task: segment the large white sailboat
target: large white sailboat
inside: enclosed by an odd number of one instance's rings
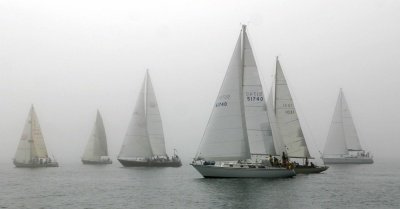
[[[83,155],[81,160],[83,164],[110,164],[113,162],[112,161],[108,155],[107,140],[106,134],[103,122],[103,120],[99,111],[97,111],[96,120],[87,144]]]
[[[30,168],[39,167],[58,167],[58,163],[53,159],[49,157],[45,144],[44,139],[37,116],[34,109],[33,105],[32,105],[26,121],[24,129],[21,137],[18,146],[13,162],[16,167],[26,167]]]
[[[340,88],[339,96],[337,101],[328,136],[323,155],[323,161],[327,164],[369,164],[373,163],[373,158],[371,154],[362,149],[356,129],[346,100],[342,91]]]
[[[303,163],[296,163],[295,169],[296,173],[319,173],[328,169],[328,166],[316,166],[312,162],[309,164],[308,160],[313,158],[312,157],[309,152],[307,145],[294,103],[285,77],[281,66],[278,57],[276,63],[275,81],[274,96],[274,112],[276,119],[281,140],[286,148],[286,152],[287,156],[293,160],[293,158],[298,158],[302,159]]]
[[[202,139],[200,146],[195,158],[191,164],[202,176],[207,177],[261,178],[272,178],[291,177],[295,175],[294,169],[279,166],[277,163],[274,167],[268,160],[260,160],[252,158],[252,156],[265,155],[276,155],[277,152],[272,134],[272,130],[269,121],[266,103],[256,64],[246,31],[246,26],[243,24],[242,29],[224,79]]]
[[[180,159],[176,153],[170,158],[166,153],[164,136],[161,118],[155,94],[148,71],[147,71],[133,114],[118,157],[119,162],[124,166],[129,167],[139,166],[154,167],[178,167],[182,165]]]

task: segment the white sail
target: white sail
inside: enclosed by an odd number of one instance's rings
[[[39,122],[34,109],[33,105],[32,105],[26,121],[22,136],[21,136],[20,140],[15,156],[15,161],[19,163],[30,163],[32,159],[37,158],[47,158],[48,156],[47,150],[45,145],[43,136],[41,131]]]
[[[277,60],[276,65],[275,97],[275,112],[281,135],[283,141],[287,149],[287,153],[289,157],[310,158],[310,156],[305,140],[301,126],[298,117],[286,80],[280,65],[279,60]]]
[[[122,159],[131,158],[149,158],[153,156],[153,154],[150,143],[147,131],[147,126],[145,108],[145,86],[146,82],[144,81],[136,104],[135,109],[132,115],[130,123],[122,146],[118,157]]]
[[[215,103],[201,143],[196,157],[197,159],[214,160],[218,161],[229,160],[237,160],[248,159],[251,157],[247,135],[247,131],[244,114],[243,93],[243,81],[242,40],[244,31],[244,27],[238,40],[222,85]]]
[[[99,111],[97,111],[97,114],[95,123],[93,128],[88,142],[86,146],[85,151],[82,158],[83,160],[94,161],[99,161],[101,160],[101,156],[108,156],[107,143],[106,135],[102,118]]]
[[[146,77],[146,104],[146,112],[147,130],[152,150],[153,155],[158,156],[167,156],[165,146],[164,136],[161,118],[155,94],[150,77],[147,70]]]
[[[362,149],[352,117],[346,101],[343,93],[341,88],[340,91],[332,121],[324,151],[324,155],[337,155],[348,154],[348,151],[361,151]]]
[[[338,99],[336,105],[328,135],[327,141],[325,145],[324,154],[325,155],[343,155],[348,154],[348,151],[346,145],[346,140],[345,133],[343,125],[343,120],[342,99],[342,91],[340,91]]]
[[[344,133],[346,141],[347,148],[350,152],[350,150],[357,151],[361,151],[362,149],[353,120],[347,103],[344,95],[341,90],[342,113],[343,121],[343,125]]]
[[[284,152],[286,152],[286,148],[280,136],[279,125],[277,122],[274,109],[273,106],[273,98],[272,87],[267,102],[267,110],[268,118],[270,123],[270,127],[272,132],[272,137],[274,144],[275,150],[275,155],[281,155]],[[274,154],[270,154],[273,155],[274,155]]]
[[[266,102],[261,83],[258,71],[252,49],[248,38],[247,33],[243,33],[244,72],[243,83],[243,95],[247,132],[251,154],[267,154],[276,155],[273,139],[272,130],[268,119]]]

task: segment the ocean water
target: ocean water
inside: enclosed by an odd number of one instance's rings
[[[294,178],[269,180],[265,179],[204,179],[187,163],[180,168],[124,168],[117,162],[111,165],[98,166],[94,165],[70,164],[60,164],[60,168],[40,168],[34,169],[14,168],[11,162],[7,164],[1,164],[0,173],[0,208],[34,209],[39,208],[105,208],[109,209],[118,208],[297,208],[400,208],[400,166],[398,162],[379,161],[371,165],[332,165],[324,174],[298,175]]]

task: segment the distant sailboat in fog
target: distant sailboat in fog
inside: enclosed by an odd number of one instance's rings
[[[97,111],[96,120],[87,144],[83,155],[81,160],[85,164],[111,164],[112,162],[108,155],[107,140],[106,134],[103,122],[101,115],[99,111]]]
[[[16,167],[28,167],[32,168],[37,167],[58,167],[58,163],[53,159],[51,159],[48,155],[47,149],[45,144],[44,139],[40,126],[38,118],[32,105],[26,121],[24,129],[18,145],[18,147],[13,162]]]
[[[178,167],[182,165],[180,160],[174,149],[174,155],[170,158],[166,152],[164,136],[161,118],[155,94],[148,71],[147,71],[133,114],[118,157],[118,161],[124,166],[129,167],[139,166],[154,167]]]
[[[348,105],[344,96],[342,89],[340,89],[339,97],[338,98],[333,116],[328,136],[323,155],[323,161],[327,164],[367,164],[373,163],[373,158],[369,152],[365,152],[362,148],[359,139]]]

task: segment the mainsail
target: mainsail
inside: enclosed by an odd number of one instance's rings
[[[273,145],[272,132],[268,119],[267,113],[267,109],[257,68],[251,47],[246,32],[246,26],[243,26],[223,82],[202,139],[196,158],[200,159],[221,161],[228,160],[242,160],[251,158],[251,153],[267,154],[275,154],[275,150]]]
[[[165,144],[161,118],[156,98],[149,74],[147,72],[136,104],[134,113],[133,114],[118,158],[150,158],[154,156],[166,156]]]
[[[286,146],[288,156],[291,157],[306,158],[306,157],[310,158],[311,157],[309,153],[303,133],[293,101],[291,94],[284,75],[280,64],[278,58],[276,62],[275,89],[275,114],[279,125],[280,135],[283,141]]]
[[[121,158],[135,158],[140,157],[149,158],[153,156],[153,154],[148,136],[147,130],[145,106],[145,87],[146,87],[145,83],[146,79],[145,79],[142,86],[139,96],[136,103],[135,109],[132,115],[131,120],[126,133],[123,144],[120,151],[119,156]]]
[[[82,158],[83,160],[92,161],[99,161],[101,160],[101,156],[108,156],[107,144],[107,140],[104,126],[102,118],[99,111],[97,111],[97,113],[96,120],[84,153]]]
[[[324,155],[339,155],[348,154],[348,151],[358,151],[362,150],[352,117],[346,101],[343,93],[341,88],[340,90],[333,117],[328,135],[328,136],[324,151]]]
[[[39,122],[33,106],[32,105],[26,121],[22,136],[21,136],[20,140],[15,156],[15,161],[19,163],[31,163],[33,158],[47,158],[48,156],[47,150],[44,141]]]

